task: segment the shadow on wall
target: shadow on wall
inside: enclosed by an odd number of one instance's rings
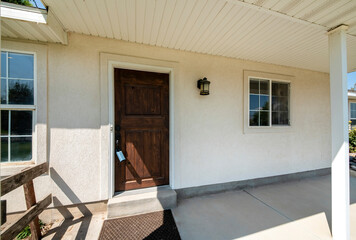
[[[70,200],[73,204],[78,204],[82,203],[80,199],[78,197],[71,189],[67,184],[61,177],[54,168],[51,167],[50,170],[50,174],[52,179],[62,191]],[[82,205],[78,205],[78,208],[83,215],[86,216],[91,216],[92,214],[88,208],[86,206]],[[53,201],[54,207],[60,207],[64,205],[57,199],[57,201]]]
[[[54,234],[53,239],[62,239],[64,235],[70,227],[78,223],[81,223],[75,239],[85,239],[88,231],[89,225],[92,219],[92,212],[84,205],[80,203],[82,203],[78,196],[76,195],[61,177],[58,173],[54,168],[50,168],[50,175],[52,179],[62,191],[70,200],[73,204],[80,204],[75,207],[82,213],[82,217],[75,219],[73,215],[68,208],[73,208],[73,206],[64,206],[57,197],[53,196],[53,206],[58,210],[65,220],[61,225],[50,230],[46,235]]]

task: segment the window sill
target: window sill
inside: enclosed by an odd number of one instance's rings
[[[293,130],[292,126],[282,126],[264,127],[250,127],[248,126],[244,128],[244,134],[257,133],[288,133],[293,131]]]
[[[3,178],[20,172],[24,169],[26,168],[35,166],[35,162],[33,161],[30,161],[26,162],[19,162],[5,163],[1,163],[1,178]]]

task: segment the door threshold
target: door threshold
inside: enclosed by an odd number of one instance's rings
[[[108,209],[108,213],[107,218],[122,217],[134,215],[141,214],[175,208],[177,204],[177,195],[175,191],[171,189],[169,185],[154,187],[142,189],[138,189],[127,191],[122,192],[109,199],[107,205]]]
[[[160,185],[162,186],[157,186],[145,188],[137,189],[127,190],[115,192],[113,198],[117,197],[118,196],[134,195],[139,194],[152,192],[156,192],[160,190],[164,190],[171,189],[170,185]]]

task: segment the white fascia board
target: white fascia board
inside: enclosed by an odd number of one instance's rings
[[[351,99],[356,99],[356,92],[352,92],[348,91],[348,98]]]
[[[63,28],[60,22],[55,16],[52,11],[50,11],[43,9],[39,9],[31,7],[14,4],[7,3],[1,2],[1,17],[7,18],[11,19],[15,21],[17,20],[30,22],[34,22],[39,24],[43,24],[47,25],[48,29],[53,33],[56,38],[57,42],[59,42],[66,45],[68,43],[67,36],[67,32]]]
[[[28,21],[32,22],[39,23],[47,24],[47,10],[39,9],[32,7],[18,5],[9,3],[1,2],[1,9],[0,16],[4,18],[15,19],[24,21]]]

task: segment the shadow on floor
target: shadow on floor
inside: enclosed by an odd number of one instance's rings
[[[55,197],[54,196],[53,201],[55,206],[63,206],[57,208],[63,217],[65,217],[64,221],[59,225],[56,226],[56,224],[47,232],[46,236],[51,236],[50,239],[59,240],[59,239],[63,239],[65,234],[68,235],[75,235],[75,239],[86,239],[86,238],[90,223],[92,220],[92,215],[87,216],[75,219],[69,210],[61,204],[59,200]],[[76,227],[74,231],[73,230],[74,226],[79,224],[80,223],[79,227]]]
[[[64,239],[69,235],[74,237],[72,239],[80,240],[81,239],[87,239],[87,233],[92,217],[81,217],[83,218],[75,219],[76,220],[71,219],[67,219],[61,224],[60,225],[49,230],[45,237],[49,237],[44,239],[51,239],[55,240]],[[80,223],[79,230],[77,230],[77,229],[73,227],[78,224],[79,223]]]

